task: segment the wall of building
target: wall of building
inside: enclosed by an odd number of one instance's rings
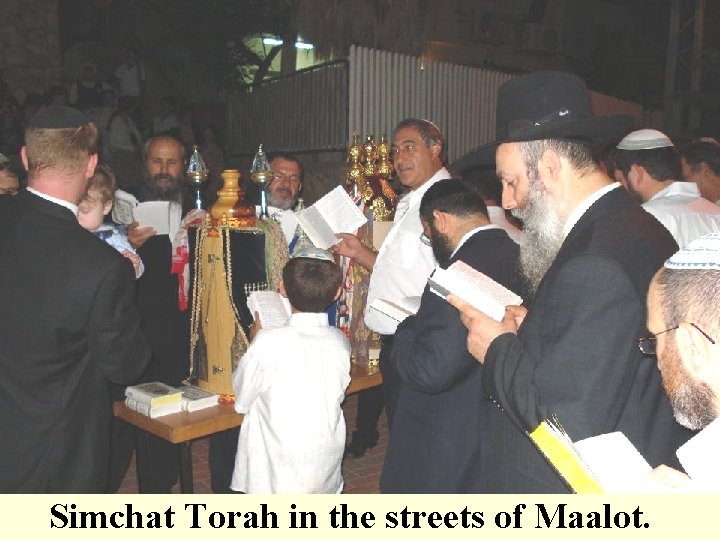
[[[58,0],[35,0],[31,2],[19,0],[0,0],[0,72],[18,99],[22,100],[28,91],[40,92],[61,81],[62,75],[58,25]]]

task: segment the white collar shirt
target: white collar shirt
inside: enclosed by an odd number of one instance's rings
[[[268,213],[270,217],[277,220],[280,225],[288,245],[291,243],[296,231],[298,225],[298,221],[293,210],[289,209],[287,210],[283,210],[272,206],[268,206]],[[256,215],[260,215],[260,206],[256,206]]]
[[[705,234],[720,232],[720,207],[713,203],[701,197],[697,185],[693,182],[676,181],[657,193],[653,197],[643,204],[643,208],[654,216],[665,226],[675,239],[680,248]]]
[[[41,192],[31,187],[27,187],[26,190],[46,200],[67,208],[69,210],[77,217],[79,211],[78,206],[66,201]]]
[[[365,313],[365,322],[370,329],[384,335],[394,334],[398,324],[395,320],[369,307],[374,299],[383,299],[403,306],[406,298],[419,297],[422,293],[428,277],[434,269],[436,262],[431,247],[421,242],[420,237],[422,230],[419,214],[419,208],[422,197],[435,182],[452,177],[445,168],[441,168],[432,177],[419,187],[405,195],[397,204],[393,225],[379,250],[373,270],[371,274]]]

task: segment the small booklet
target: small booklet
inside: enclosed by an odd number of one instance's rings
[[[161,382],[150,382],[127,387],[125,391],[126,397],[153,407],[163,405],[182,402],[182,393],[180,390]]]
[[[418,311],[420,302],[420,297],[408,297],[398,303],[387,300],[378,298],[372,301],[369,307],[399,322],[401,322],[410,315],[414,315]]]
[[[257,313],[263,329],[278,328],[285,326],[291,314],[291,307],[288,299],[276,292],[272,291],[254,291],[248,296],[247,303],[248,309],[254,318]]]
[[[428,283],[432,292],[444,298],[452,293],[499,322],[503,318],[506,305],[521,305],[522,298],[484,274],[476,270],[462,261],[456,261],[446,269],[437,268],[428,279]]]
[[[151,227],[156,230],[156,235],[164,235],[170,233],[170,201],[148,201],[138,204],[133,210],[135,220],[139,223],[139,228]]]
[[[358,228],[366,223],[367,219],[345,191],[342,186],[338,186],[322,197],[311,206],[300,212],[296,216],[300,225],[315,246],[321,249],[326,249],[337,243],[339,239],[335,237],[335,233],[354,233]]]
[[[216,405],[219,397],[218,394],[205,390],[196,386],[182,386],[177,388],[182,392],[182,409],[190,412],[202,409]]]

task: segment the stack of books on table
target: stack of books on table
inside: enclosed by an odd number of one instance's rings
[[[217,405],[218,401],[219,395],[196,386],[183,386],[178,388],[182,393],[182,399],[183,409],[190,412]]]
[[[127,407],[151,418],[154,418],[170,414],[179,412],[183,410],[183,394],[182,390],[160,382],[151,382],[127,387],[125,393],[126,398],[125,403]]]

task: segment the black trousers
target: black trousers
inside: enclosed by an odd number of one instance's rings
[[[370,388],[359,393],[355,433],[353,437],[360,440],[365,440],[372,438],[377,429],[378,421],[384,407],[385,408],[388,421],[388,427],[391,428],[398,397],[400,385],[400,379],[392,368],[388,359],[391,352],[394,335],[381,335],[380,370],[383,376],[383,384],[379,386]]]

